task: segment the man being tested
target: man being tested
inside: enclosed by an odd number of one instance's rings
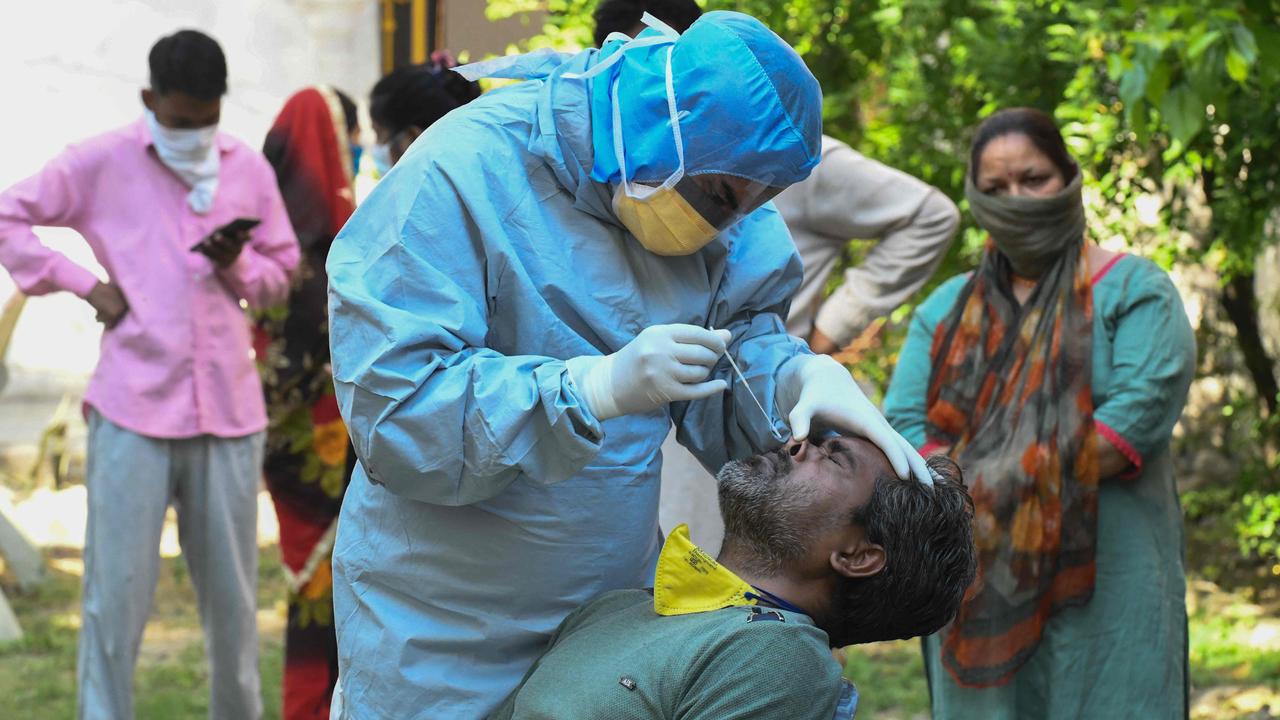
[[[564,620],[546,651],[491,720],[606,718],[621,720],[767,718],[814,720],[851,717],[856,697],[850,687],[842,688],[840,665],[833,662],[828,647],[928,635],[953,619],[976,568],[971,526],[973,506],[954,463],[940,456],[929,461],[937,476],[933,487],[896,478],[878,448],[861,438],[836,437],[820,443],[805,441],[724,466],[717,481],[726,535],[718,563],[689,542],[684,525],[674,531],[661,552],[654,590],[617,590],[588,603]]]
[[[922,458],[890,429],[842,367],[785,334],[782,319],[802,273],[782,221],[765,201],[812,170],[820,149],[821,91],[797,54],[759,22],[740,13],[708,13],[682,36],[657,22],[637,38],[567,56],[546,52],[497,60],[465,74],[533,78],[488,94],[443,118],[420,136],[346,225],[328,258],[336,394],[360,461],[343,506],[333,555],[341,679],[334,699],[339,718],[473,718],[486,716],[512,690],[566,613],[603,591],[649,585],[660,544],[657,522],[659,446],[674,422],[685,445],[713,467],[779,445],[786,431],[803,440],[814,421],[868,438],[883,449],[898,476],[929,478]]]

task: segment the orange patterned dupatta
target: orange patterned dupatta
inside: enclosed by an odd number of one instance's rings
[[[1061,607],[1087,604],[1094,588],[1098,471],[1093,429],[1091,387],[1092,293],[1083,237],[1079,237],[1044,274],[1025,305],[1019,305],[1012,292],[1010,260],[991,243],[948,318],[938,327],[931,350],[932,368],[927,397],[927,427],[930,440],[948,446],[965,471],[976,507],[974,537],[980,557],[979,574],[954,622],[943,630],[942,662],[961,686],[984,687],[1005,684],[1037,649],[1047,619]]]

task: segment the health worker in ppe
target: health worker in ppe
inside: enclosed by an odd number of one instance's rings
[[[815,424],[867,437],[883,449],[898,475],[929,478],[926,465],[865,398],[844,368],[785,334],[782,318],[801,278],[801,263],[769,197],[807,176],[820,157],[822,94],[798,55],[756,19],[733,12],[711,12],[680,35],[655,20],[635,40],[617,35],[601,49],[566,55],[545,51],[461,69],[468,80],[487,75],[530,80],[497,90],[444,117],[421,136],[354,214],[329,254],[332,357],[338,399],[359,460],[341,512],[334,554],[335,611],[341,673],[333,704],[336,718],[484,718],[515,687],[565,614],[602,591],[649,586],[661,541],[657,519],[661,443],[674,422],[681,442],[711,468],[807,436]]]

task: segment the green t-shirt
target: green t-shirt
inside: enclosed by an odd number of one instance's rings
[[[607,593],[581,607],[561,622],[546,651],[490,720],[654,720],[731,720],[735,718],[774,718],[790,720],[831,720],[843,695],[841,669],[830,653],[827,635],[802,614],[737,606],[688,615],[660,616],[654,610],[652,593],[646,590],[624,590]]]

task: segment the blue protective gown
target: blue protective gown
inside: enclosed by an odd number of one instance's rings
[[[564,364],[568,357],[616,352],[650,324],[683,323],[729,329],[733,353],[755,393],[771,406],[777,369],[808,348],[783,330],[788,301],[802,279],[800,262],[782,220],[770,204],[752,214],[693,256],[664,258],[648,252],[622,228],[609,209],[610,187],[589,180],[593,154],[587,86],[559,75],[588,67],[596,51],[585,51],[543,78],[493,91],[433,125],[359,208],[329,252],[332,354],[337,393],[360,462],[343,503],[334,553],[334,596],[343,699],[350,718],[478,718],[487,715],[519,681],[561,619],[583,602],[607,590],[649,586],[661,540],[657,522],[661,444],[673,421],[681,439],[709,468],[777,445],[768,424],[722,358],[713,374],[730,381],[729,393],[600,423],[589,413]],[[772,408],[774,427],[785,429],[783,418]]]

